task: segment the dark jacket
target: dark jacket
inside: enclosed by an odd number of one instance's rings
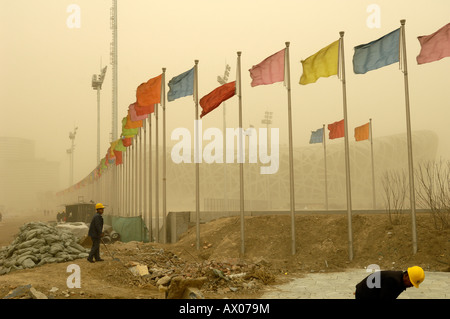
[[[380,271],[368,276],[356,285],[356,291],[355,295],[356,299],[372,299],[389,300],[393,300],[397,298],[406,288],[403,282],[403,271]],[[375,286],[374,285],[376,281],[373,276],[380,275],[379,287]],[[372,289],[367,284],[367,278],[372,275],[370,282]]]
[[[97,213],[96,213],[93,218],[90,224],[88,235],[93,238],[100,238],[103,230],[103,218],[101,214]]]

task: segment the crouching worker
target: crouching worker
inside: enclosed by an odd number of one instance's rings
[[[96,203],[96,213],[92,219],[90,225],[88,234],[92,240],[92,245],[91,250],[87,259],[89,262],[93,263],[96,261],[104,261],[100,257],[100,243],[101,239],[104,235],[103,230],[103,219],[102,215],[104,211],[104,206],[100,203]]]
[[[419,289],[419,284],[423,282],[426,277],[422,268],[418,266],[408,267],[407,271],[378,271],[368,276],[356,285],[355,299],[378,300],[394,300],[404,291],[408,288],[413,286]]]

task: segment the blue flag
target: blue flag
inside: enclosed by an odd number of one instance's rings
[[[353,64],[354,74],[364,74],[369,71],[377,69],[394,63],[399,62],[400,27],[399,29],[395,30],[379,39],[366,44],[359,45],[354,48]]]
[[[194,68],[193,68],[173,78],[168,82],[169,90],[167,94],[168,101],[172,101],[178,98],[184,97],[189,95],[193,95],[194,81]]]
[[[310,139],[310,144],[321,143],[323,142],[323,128],[321,128],[315,131],[312,131],[312,132]]]

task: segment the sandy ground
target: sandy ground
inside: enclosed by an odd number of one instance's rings
[[[296,234],[295,239],[296,253],[292,255],[291,216],[269,215],[245,218],[245,255],[241,255],[240,217],[223,218],[200,225],[201,249],[196,249],[196,227],[191,227],[176,244],[140,243],[117,243],[108,245],[109,253],[102,248],[104,262],[92,264],[83,259],[65,263],[49,264],[31,269],[14,271],[0,277],[0,298],[4,297],[15,288],[29,284],[49,297],[57,299],[162,299],[165,295],[155,285],[133,276],[126,266],[130,261],[151,262],[144,257],[159,251],[170,252],[180,264],[182,275],[193,276],[202,273],[198,269],[200,264],[211,268],[222,266],[224,270],[248,269],[257,265],[259,274],[237,285],[205,273],[209,281],[201,289],[206,299],[236,298],[257,299],[263,294],[265,287],[286,282],[292,278],[299,278],[308,273],[343,271],[347,269],[361,269],[375,263],[382,269],[404,270],[411,265],[419,265],[426,271],[450,271],[450,230],[436,230],[430,214],[417,214],[418,253],[412,255],[410,216],[402,216],[399,224],[391,225],[387,214],[379,215],[356,215],[352,217],[353,240],[353,260],[349,261],[347,216],[341,215],[306,215],[296,216],[295,223]],[[0,224],[0,246],[8,246],[23,224],[32,221],[54,221],[52,217],[40,215],[6,216]],[[75,263],[81,268],[81,288],[67,288],[67,280],[70,274],[67,267]],[[53,293],[49,292],[55,286],[58,290]],[[252,280],[252,286],[245,285]],[[119,260],[114,260],[110,253]]]

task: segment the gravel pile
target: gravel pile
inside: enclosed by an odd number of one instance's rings
[[[64,262],[87,257],[89,250],[78,244],[78,239],[69,230],[57,228],[41,222],[30,222],[21,227],[19,233],[15,239],[9,246],[0,248],[0,275],[6,274],[13,270],[17,270],[36,267],[48,263],[53,263]]]

